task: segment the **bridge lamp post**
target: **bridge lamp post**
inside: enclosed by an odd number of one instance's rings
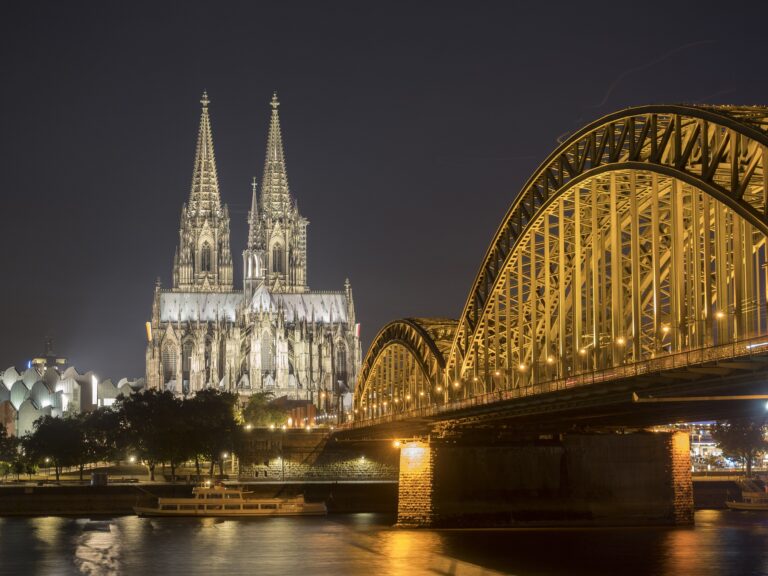
[[[558,373],[559,371],[556,365],[556,359],[554,355],[548,354],[545,360],[545,364],[546,376],[547,380],[551,380],[553,376],[556,378],[560,375]]]
[[[588,368],[588,364],[589,362],[587,357],[588,351],[586,347],[581,347],[578,352],[579,356],[583,359],[579,371],[586,371]]]
[[[729,310],[717,310],[714,315],[716,320],[717,340],[717,344],[723,344],[732,339],[730,316],[736,313]]]
[[[623,336],[619,336],[614,340],[615,346],[616,361],[614,361],[614,364],[626,364],[626,349],[627,339]]]
[[[493,392],[501,388],[503,386],[500,386],[500,381],[502,377],[502,372],[498,369],[496,369],[493,374],[494,377],[492,381],[494,385],[493,388],[495,388],[491,391]]]

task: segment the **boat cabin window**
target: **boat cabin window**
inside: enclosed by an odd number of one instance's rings
[[[244,510],[254,510],[259,509],[259,505],[257,504],[244,504],[243,507]]]
[[[192,504],[193,505],[181,505],[180,504],[179,509],[184,510],[194,510],[196,509],[196,505]]]
[[[161,510],[177,510],[177,505],[171,505],[165,504],[161,506]]]
[[[264,509],[277,509],[277,504],[268,504],[264,503],[266,504],[261,504],[261,508]]]
[[[207,510],[221,510],[223,506],[219,505],[208,505],[207,508]]]
[[[225,505],[224,508],[226,510],[238,510],[240,509],[240,505],[238,504],[227,504],[229,505]]]

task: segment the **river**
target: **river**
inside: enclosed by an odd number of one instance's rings
[[[768,575],[768,514],[705,510],[697,512],[695,528],[632,528],[467,530],[407,530],[392,528],[390,516],[367,514],[340,515],[323,518],[281,518],[232,521],[207,519],[143,519],[130,516],[95,520],[54,517],[24,518],[0,518],[0,575],[129,575],[178,574],[312,576],[329,574],[369,576],[435,574],[512,574],[520,576],[600,575],[621,576],[739,576]]]

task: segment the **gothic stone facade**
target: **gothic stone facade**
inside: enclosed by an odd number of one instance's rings
[[[172,289],[155,288],[146,358],[146,379],[149,388],[170,390],[180,394],[191,394],[209,386],[246,395],[259,391],[312,401],[322,410],[335,412],[352,391],[362,356],[351,288],[347,280],[342,291],[311,291],[307,284],[307,219],[301,216],[289,190],[276,96],[272,99],[267,151],[260,196],[254,180],[248,220],[249,230],[244,257],[243,291],[233,289],[233,264],[230,246],[230,220],[227,206],[221,203],[207,97],[204,93],[189,203],[182,206],[179,241],[174,258]]]

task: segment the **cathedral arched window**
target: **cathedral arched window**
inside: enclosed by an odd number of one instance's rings
[[[335,374],[335,382],[336,386],[347,385],[347,352],[345,344],[340,341],[336,344],[335,355],[335,362],[334,366]]]
[[[175,378],[177,357],[176,349],[172,344],[168,344],[163,348],[161,356],[163,377],[163,384],[167,383]]]
[[[212,346],[212,342],[211,338],[206,338],[205,343],[204,357],[205,367],[205,383],[209,384],[211,380]]]
[[[191,369],[191,359],[194,345],[192,340],[188,339],[183,343],[182,348],[182,376],[183,384],[188,383],[190,379]]]
[[[294,284],[296,283],[295,275],[295,271],[294,258],[293,249],[289,248],[288,256],[289,269],[288,267],[289,273],[289,283]]]
[[[273,248],[272,253],[272,271],[275,273],[284,273],[284,250],[280,244],[276,244]]]
[[[219,343],[219,347],[218,370],[218,376],[220,382],[225,376],[226,362],[226,339],[222,337]]]
[[[200,272],[211,272],[211,248],[210,244],[207,241],[203,243],[201,250],[201,261]]]
[[[261,341],[261,366],[263,372],[272,372],[275,367],[275,343],[272,334],[268,333],[263,333]]]

